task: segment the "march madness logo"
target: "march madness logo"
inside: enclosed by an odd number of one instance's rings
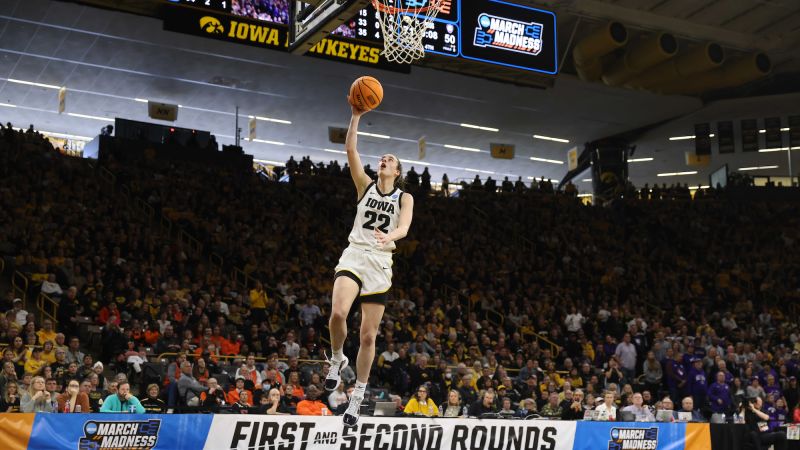
[[[156,419],[146,421],[106,422],[89,421],[84,426],[84,436],[79,439],[79,450],[113,449],[118,450],[150,450],[157,444],[161,421]]]
[[[611,428],[611,439],[608,443],[608,450],[656,450],[658,443],[658,427],[650,428]]]
[[[475,30],[474,43],[475,47],[494,48],[537,56],[542,50],[542,39],[543,25],[533,22],[528,23],[483,13],[478,16],[478,26]]]

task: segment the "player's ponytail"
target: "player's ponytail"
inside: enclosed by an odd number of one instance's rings
[[[399,173],[399,175],[395,178],[394,183],[394,188],[403,189],[405,188],[405,179],[403,175],[402,163],[401,162],[398,157],[397,162],[397,169]]]

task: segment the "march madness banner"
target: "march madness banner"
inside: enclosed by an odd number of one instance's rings
[[[107,449],[124,450],[238,449],[243,450],[555,450],[706,450],[711,448],[709,424],[602,422],[576,422],[572,421],[384,418],[362,417],[357,428],[344,428],[340,417],[187,414],[182,415],[80,414],[41,414],[0,414],[0,441],[2,450],[46,449],[83,450]]]

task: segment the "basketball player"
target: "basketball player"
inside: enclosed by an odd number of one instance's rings
[[[333,392],[341,382],[340,373],[350,362],[342,352],[347,332],[346,319],[355,300],[360,299],[361,312],[360,343],[356,364],[357,382],[342,420],[346,426],[355,426],[358,421],[360,406],[363,400],[375,352],[375,341],[385,308],[387,293],[391,286],[392,272],[392,252],[395,248],[394,242],[406,236],[412,221],[413,207],[413,196],[397,188],[403,176],[401,163],[392,153],[382,156],[379,166],[377,181],[373,181],[364,171],[356,146],[358,125],[361,116],[366,112],[352,105],[352,115],[345,143],[351,174],[357,190],[357,211],[353,227],[349,237],[349,245],[344,251],[335,270],[335,279],[332,296],[332,309],[329,324],[332,350],[331,365],[325,381],[326,389]]]

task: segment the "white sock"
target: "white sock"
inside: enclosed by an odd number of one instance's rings
[[[356,381],[355,388],[354,386],[353,396],[357,396],[363,398],[367,387],[367,383],[359,382],[361,381]]]
[[[337,350],[332,350],[332,361],[340,362],[343,361],[344,357],[343,351],[344,350],[341,349]]]

